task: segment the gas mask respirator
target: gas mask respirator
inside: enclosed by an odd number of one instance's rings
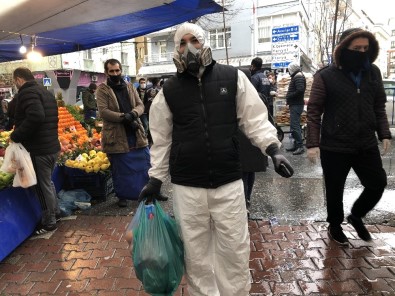
[[[198,77],[201,67],[203,72],[205,67],[210,65],[212,61],[212,55],[210,47],[204,47],[200,49],[196,49],[192,44],[188,43],[186,44],[183,54],[178,51],[175,54],[173,60],[178,72],[182,73],[185,71],[187,71],[193,75]]]

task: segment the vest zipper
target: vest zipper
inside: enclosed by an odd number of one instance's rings
[[[208,160],[210,163],[212,159],[211,152],[211,148],[209,140],[208,128],[207,121],[207,115],[204,101],[201,78],[198,78],[198,84],[199,88],[201,105],[203,113],[204,127],[204,133],[206,141],[206,146],[208,154]],[[213,186],[213,182],[211,181],[213,172],[210,168],[209,170],[209,182],[210,186]]]

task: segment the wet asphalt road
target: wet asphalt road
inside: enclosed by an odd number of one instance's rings
[[[326,211],[323,187],[322,169],[320,164],[312,165],[307,158],[306,154],[295,156],[285,150],[291,143],[286,133],[281,150],[293,166],[295,173],[290,179],[283,178],[274,172],[272,164],[270,160],[267,172],[256,173],[256,179],[251,199],[250,218],[267,220],[275,218],[282,224],[296,224],[300,221],[326,221]],[[385,224],[395,226],[395,140],[393,139],[390,153],[383,157],[383,164],[388,176],[388,185],[380,202],[376,205],[375,209],[368,214],[364,221],[370,224]],[[95,204],[86,214],[95,215],[131,215],[137,207],[137,201],[129,201],[127,208],[120,208],[116,205],[117,200],[113,195],[104,202]],[[349,214],[352,204],[362,191],[362,187],[355,173],[351,171],[347,180],[344,193],[344,205],[345,215]],[[169,201],[160,203],[165,210],[172,213],[171,186],[167,181],[162,185],[162,192],[170,197]],[[394,137],[395,129],[391,129]]]

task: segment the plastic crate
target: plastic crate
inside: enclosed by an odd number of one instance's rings
[[[114,191],[113,186],[111,174],[110,172],[104,173],[87,173],[79,169],[65,167],[65,186],[64,186],[66,190],[75,189],[83,189],[94,199],[106,199],[108,195]]]

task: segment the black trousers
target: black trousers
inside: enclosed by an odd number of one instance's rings
[[[387,184],[387,176],[382,164],[380,153],[377,146],[366,150],[362,150],[355,154],[341,153],[333,152],[322,150],[320,152],[326,190],[327,212],[327,221],[330,225],[335,226],[340,225],[344,219],[343,198],[344,186],[351,167],[354,170],[364,188],[363,191],[353,205],[351,211],[352,215],[363,218],[379,201]]]

